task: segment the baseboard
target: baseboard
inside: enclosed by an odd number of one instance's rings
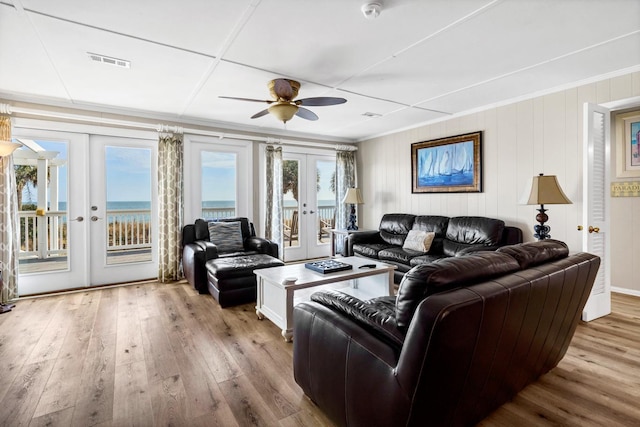
[[[615,287],[611,287],[611,291],[614,292],[622,294],[640,297],[640,292],[639,290],[635,290],[623,288]]]

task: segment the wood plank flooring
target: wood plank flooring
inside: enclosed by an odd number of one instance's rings
[[[168,284],[149,283],[20,300],[13,311],[0,316],[0,426],[331,426],[330,422],[304,395],[292,377],[292,345],[284,342],[278,329],[268,320],[257,321],[252,303],[222,310],[210,296],[198,295],[186,283]],[[557,367],[481,422],[479,426],[640,426],[640,298],[613,294],[613,315],[579,326],[568,353]]]

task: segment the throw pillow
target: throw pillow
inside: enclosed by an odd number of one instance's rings
[[[241,228],[241,224],[238,220],[233,222],[209,222],[208,225],[210,240],[213,243],[217,246],[218,252],[222,253],[237,252],[244,250]]]
[[[408,249],[424,253],[428,252],[435,237],[435,232],[429,232],[417,230],[410,230],[407,236],[403,245],[403,249]]]

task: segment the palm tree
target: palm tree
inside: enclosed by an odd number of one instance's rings
[[[33,188],[37,186],[37,167],[33,166],[21,165],[16,165],[15,168],[16,183],[17,193],[17,198],[19,210],[23,209],[22,208],[22,196],[23,190],[28,184],[32,184]]]

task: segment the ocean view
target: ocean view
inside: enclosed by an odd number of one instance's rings
[[[109,201],[107,204],[107,210],[150,210],[150,201]],[[235,201],[203,201],[203,208],[233,208],[235,205]],[[332,200],[320,200],[318,203],[319,207],[334,206],[336,201]],[[296,200],[284,200],[284,207],[292,207],[297,205]],[[66,202],[60,202],[59,204],[61,212],[66,210]]]

